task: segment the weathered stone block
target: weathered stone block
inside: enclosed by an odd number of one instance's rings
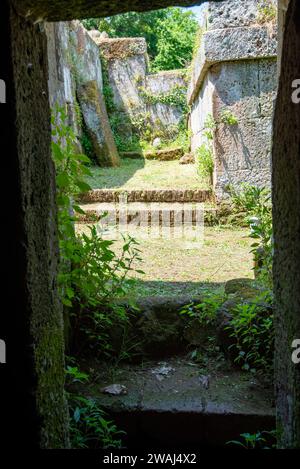
[[[111,130],[106,110],[104,99],[98,88],[96,81],[90,81],[78,87],[78,97],[86,127],[92,141],[97,160],[100,166],[112,165],[115,166],[119,164],[119,158],[117,150]]]
[[[209,2],[208,9],[208,30],[222,29],[245,26],[250,26],[256,23],[258,18],[258,7],[262,0],[224,0],[221,2]],[[275,7],[277,0],[272,0]]]
[[[101,62],[99,55],[99,48],[83,26],[79,21],[73,21],[69,23],[45,24],[48,40],[49,88],[52,108],[56,104],[67,106],[69,120],[68,124],[79,138],[82,134],[81,121],[81,112],[93,146],[93,151],[100,165],[108,164],[117,165],[119,160],[117,151],[107,114],[105,102],[103,96],[103,82]],[[81,110],[78,105],[79,98]]]
[[[275,97],[276,81],[276,59],[270,59],[268,60],[261,60],[230,62],[215,65],[211,68],[209,77],[214,91],[214,114],[217,121],[220,119],[222,111],[230,111],[233,115],[237,116],[239,121],[263,117],[272,117],[273,111],[273,102]]]
[[[145,158],[151,160],[169,161],[176,160],[180,159],[183,155],[184,151],[182,147],[174,147],[176,148],[171,148],[162,150],[150,151],[145,152]]]
[[[207,117],[212,118],[215,124],[212,149],[215,162],[214,177],[214,188],[218,199],[225,196],[225,186],[229,184],[238,185],[244,181],[259,186],[269,186],[271,169],[271,140],[273,107],[277,83],[276,77],[277,30],[275,24],[258,24],[259,7],[260,3],[256,0],[245,2],[238,0],[230,2],[226,0],[227,10],[212,2],[208,8],[208,31],[203,34],[200,47],[193,64],[193,70],[188,92],[188,99],[191,106],[191,128],[192,132],[191,149],[195,152],[202,145],[208,143],[205,135]],[[226,115],[234,118],[234,125],[226,120]]]
[[[173,91],[177,89],[185,89],[186,83],[184,73],[186,71],[177,70],[175,71],[167,71],[149,75],[146,76],[146,91],[152,96],[154,101],[161,96],[166,96]],[[147,105],[147,111],[150,115],[150,119],[151,123],[154,128],[162,128],[171,132],[173,127],[176,134],[176,128],[182,119],[183,114],[182,107],[163,103],[158,101]]]
[[[188,100],[190,104],[193,102],[200,88],[207,73],[211,66],[217,63],[241,60],[261,59],[265,58],[276,57],[277,53],[277,33],[275,28],[270,28],[266,26],[258,26],[249,28],[233,28],[210,31],[203,34],[201,45],[194,61],[193,67],[192,78],[188,90]]]
[[[119,39],[102,39],[96,42],[99,44],[101,54],[105,59],[109,81],[113,94],[113,102],[116,113],[123,113],[131,118],[135,114],[145,114],[146,110],[145,105],[139,91],[139,87],[144,87],[147,68],[146,42],[144,38],[123,38]]]
[[[83,83],[91,80],[95,80],[100,91],[103,91],[103,81],[101,61],[99,55],[99,50],[97,45],[88,32],[79,21],[73,21],[68,23],[69,29],[69,60],[71,61],[74,74],[78,83]]]
[[[100,36],[99,38],[95,37],[94,39],[96,43],[101,49],[101,51],[106,60],[111,61],[119,60],[123,60],[129,57],[139,55],[145,55],[147,52],[147,46],[146,42],[144,38],[104,38]]]

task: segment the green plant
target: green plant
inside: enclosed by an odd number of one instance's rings
[[[85,347],[106,355],[111,355],[113,351],[108,331],[114,324],[127,322],[127,313],[125,308],[115,306],[112,302],[114,298],[124,296],[130,290],[130,280],[126,280],[128,272],[133,270],[142,273],[139,269],[133,269],[132,264],[141,260],[139,256],[140,252],[137,247],[137,243],[132,237],[124,238],[121,255],[117,256],[112,248],[114,241],[104,239],[98,235],[96,227],[89,227],[90,235],[83,234],[77,238],[77,245],[72,247],[69,257],[72,261],[73,268],[65,274],[65,279],[72,293],[72,304],[73,308],[71,312],[73,337],[74,342],[78,351]]]
[[[76,150],[76,137],[72,130],[66,125],[67,119],[67,115],[65,109],[57,106],[52,115],[52,156],[55,164],[57,193],[56,199],[58,210],[58,227],[60,254],[60,272],[58,278],[58,284],[61,298],[64,305],[71,306],[74,293],[65,276],[70,269],[71,253],[76,245],[76,240],[74,228],[74,223],[76,219],[75,213],[82,213],[81,209],[75,202],[75,197],[82,192],[91,189],[85,180],[87,176],[92,176],[86,165],[90,163],[89,158],[82,154],[79,154]]]
[[[277,9],[273,1],[274,0],[261,0],[259,6],[258,4],[258,8],[257,19],[258,23],[263,24],[271,22],[275,22],[277,17]]]
[[[208,178],[211,184],[212,181],[214,168],[214,162],[212,149],[206,144],[208,143],[203,143],[197,150],[197,171],[199,176],[201,177]]]
[[[139,90],[144,100],[147,104],[155,104],[159,103],[168,105],[173,106],[179,108],[186,114],[188,111],[187,99],[186,96],[187,90],[186,86],[178,85],[178,84],[173,86],[173,88],[166,93],[160,93],[155,95],[146,90],[144,87],[139,87]]]
[[[231,444],[239,446],[245,449],[267,449],[276,448],[276,431],[263,431],[252,434],[248,433],[244,433],[240,435],[242,441],[236,440],[232,440],[227,442],[226,444]]]
[[[124,431],[119,430],[113,421],[107,419],[107,415],[99,406],[95,400],[81,396],[76,395],[72,393],[68,393],[68,397],[70,417],[70,429],[71,447],[75,449],[82,449],[86,448],[95,449],[122,448],[121,436],[126,434]]]
[[[222,123],[231,126],[236,125],[238,124],[238,120],[237,118],[231,111],[227,110],[223,110],[221,114],[220,119]]]
[[[273,252],[274,254],[273,237],[272,212],[267,199],[265,205],[263,202],[259,207],[256,218],[248,219],[251,227],[251,232],[250,236],[256,241],[251,246],[251,252],[253,253],[255,266],[254,268],[256,276],[268,287],[272,288],[273,282]]]
[[[109,117],[116,110],[114,100],[114,94],[111,86],[110,83],[109,77],[108,62],[104,55],[103,55],[100,50],[100,57],[102,69],[103,87],[103,94],[105,101],[107,110]]]
[[[70,363],[65,370],[66,376],[66,385],[68,390],[66,394],[68,402],[70,419],[70,431],[71,447],[74,449],[81,449],[86,448],[95,449],[120,448],[122,444],[120,436],[126,432],[118,430],[116,426],[112,421],[107,419],[107,415],[100,407],[94,399],[88,398],[82,395],[78,395],[73,391],[79,383],[84,384],[88,384],[90,378],[88,374],[80,370],[76,362],[74,357],[66,356],[67,363]]]
[[[234,212],[239,215],[242,215],[242,219],[251,229],[250,235],[255,241],[251,246],[255,264],[255,271],[258,278],[269,287],[272,287],[272,272],[273,250],[272,208],[271,193],[269,189],[265,188],[261,188],[247,184],[242,184],[238,190],[231,186],[226,189],[230,195]]]
[[[216,130],[217,126],[217,124],[212,115],[213,114],[208,114],[204,122],[203,133],[203,134],[209,142],[213,140],[214,136],[214,131]]]
[[[191,303],[185,306],[180,310],[179,315],[185,315],[191,318],[196,318],[200,324],[204,325],[208,325],[213,324],[216,318],[216,312],[225,301],[225,297],[223,293],[213,293],[208,291],[203,293],[203,299],[201,303]]]
[[[81,372],[77,366],[73,366],[73,367],[68,365],[66,369],[66,373],[67,381],[69,381],[72,383],[77,383],[75,382],[83,383],[89,380],[89,376],[87,373]]]
[[[217,125],[212,115],[208,114],[205,120],[202,134],[203,134],[205,140],[197,150],[197,171],[199,176],[204,178],[208,178],[211,185],[212,185],[213,181],[214,164],[213,145],[214,132],[215,132]]]
[[[252,300],[238,305],[233,309],[233,316],[227,329],[234,340],[234,344],[229,347],[234,354],[236,363],[242,366],[243,370],[255,372],[261,372],[269,375],[273,368],[274,342],[273,307],[273,296],[270,291],[266,291]]]

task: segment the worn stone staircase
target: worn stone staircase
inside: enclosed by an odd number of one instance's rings
[[[275,428],[272,386],[267,385],[251,374],[243,372],[231,365],[217,346],[211,349],[212,339],[217,338],[216,330],[211,327],[200,325],[198,321],[180,315],[179,311],[191,298],[162,298],[156,297],[137,300],[137,305],[140,311],[132,321],[127,339],[135,358],[129,362],[118,363],[113,369],[106,364],[87,362],[94,369],[96,378],[89,387],[79,385],[79,390],[95,399],[100,405],[126,434],[124,441],[127,448],[175,448],[199,447],[197,448],[225,447],[229,440],[238,440],[242,433],[255,433],[259,431],[269,431]],[[113,333],[115,347],[123,347],[120,332],[115,326]],[[194,361],[192,352],[197,349],[201,359]],[[201,302],[200,297],[193,300]]]
[[[171,226],[181,221],[196,223],[196,220],[204,221],[208,224],[212,224],[218,219],[218,209],[213,206],[213,195],[211,191],[207,190],[194,190],[190,189],[184,190],[175,190],[165,189],[131,190],[123,191],[111,189],[97,189],[84,194],[80,199],[81,208],[86,212],[78,217],[79,222],[84,223],[98,222],[106,212],[108,225],[115,223],[120,223],[121,219],[127,223],[136,222],[136,226],[142,226],[158,224],[162,225],[168,220]]]
[[[214,200],[212,191],[200,189],[195,190],[191,189],[154,189],[136,190],[129,189],[125,190],[115,189],[95,189],[84,194],[80,198],[81,203],[106,202],[118,202],[126,200],[129,202],[154,202],[171,203],[176,202],[180,203],[201,202],[211,202]]]

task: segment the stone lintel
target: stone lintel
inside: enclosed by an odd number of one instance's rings
[[[189,6],[200,5],[207,0],[123,0],[122,2],[119,0],[12,0],[18,13],[25,17],[34,21],[69,21],[75,19],[107,17],[117,14],[133,11],[141,12],[146,11],[164,8],[171,6],[181,6],[185,7]],[[217,1],[224,1],[222,0],[214,0]]]
[[[205,77],[211,66],[217,63],[244,60],[253,60],[276,57],[277,55],[277,30],[269,26],[257,26],[253,27],[229,28],[210,31],[203,34],[201,45],[193,65],[192,77],[188,89],[188,103],[191,105],[198,94]]]

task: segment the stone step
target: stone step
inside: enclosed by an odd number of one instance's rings
[[[121,223],[131,223],[136,222],[138,226],[162,225],[170,220],[170,226],[174,226],[175,222],[180,223],[193,221],[194,225],[198,220],[199,224],[203,222],[207,225],[215,225],[218,221],[218,208],[207,207],[203,204],[191,203],[150,203],[135,202],[127,203],[125,207],[116,203],[101,203],[81,204],[80,207],[85,213],[77,216],[78,223],[92,223],[98,222],[106,213],[105,222],[108,226]]]
[[[146,151],[144,154],[145,159],[163,161],[169,161],[178,160],[184,155],[184,151],[182,147],[177,147],[175,148],[168,148],[161,150],[156,150]]]
[[[232,369],[220,369],[212,364],[206,369],[194,364],[186,357],[173,357],[162,361],[153,360],[138,364],[123,364],[114,370],[114,381],[106,367],[95,363],[92,367],[97,372],[98,382],[94,382],[90,389],[83,387],[82,392],[96,400],[102,408],[126,434],[124,441],[127,448],[141,447],[154,448],[196,447],[200,448],[225,447],[229,440],[239,440],[242,433],[254,433],[258,431],[269,431],[275,428],[274,408],[272,406],[272,388],[266,389],[254,376]],[[113,395],[104,393],[105,388],[117,383],[125,387],[123,395]]]
[[[126,190],[114,189],[96,189],[80,195],[79,199],[82,203],[103,202],[118,202],[125,199],[129,202],[156,202],[169,203],[178,202],[182,203],[195,202],[209,202],[213,201],[213,194],[211,190],[195,189],[197,190],[189,189],[144,189],[139,190],[131,189]]]
[[[172,161],[179,160],[184,154],[184,149],[181,147],[171,148],[160,149],[154,150],[156,149],[145,151],[146,152],[140,151],[120,152],[121,159],[122,158],[138,159],[143,158],[149,160],[168,161]]]

